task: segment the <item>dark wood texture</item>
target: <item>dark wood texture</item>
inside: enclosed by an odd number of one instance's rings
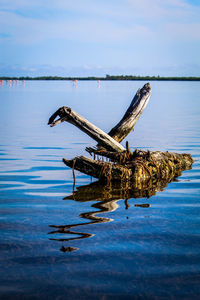
[[[182,154],[166,152],[154,151],[156,152],[144,151],[136,151],[130,156],[125,156],[126,152],[122,154],[122,158],[116,155],[111,158],[115,163],[100,161],[102,160],[95,160],[88,158],[84,156],[77,157],[71,160],[62,159],[67,166],[86,174],[92,176],[101,180],[108,183],[112,181],[130,181],[136,185],[146,182],[152,178],[156,179],[165,180],[171,181],[174,177],[178,176],[181,171],[191,168],[193,160],[189,154]]]

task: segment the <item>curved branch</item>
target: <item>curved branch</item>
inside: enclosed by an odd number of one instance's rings
[[[68,122],[74,125],[87,134],[95,140],[102,146],[109,150],[116,152],[121,152],[125,150],[125,148],[110,136],[107,134],[102,130],[94,125],[75,111],[68,107],[62,106],[64,107],[59,108],[50,118],[48,124],[52,127],[64,121]],[[60,118],[56,120],[57,116],[61,117]]]
[[[108,134],[114,139],[119,142],[121,142],[133,129],[137,121],[143,112],[149,100],[151,92],[151,87],[149,83],[148,83],[143,86],[143,88],[138,90],[131,103],[123,117],[119,123],[113,128],[112,128]]]

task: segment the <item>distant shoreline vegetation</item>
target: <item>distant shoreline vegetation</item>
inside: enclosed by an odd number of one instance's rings
[[[24,76],[19,77],[11,76],[13,77],[6,76],[2,76],[1,75],[0,80],[133,80],[140,80],[159,81],[200,81],[200,77],[184,77],[186,76],[178,77],[172,76],[168,77],[162,76],[145,76],[125,75],[107,75],[104,77],[98,77],[94,76],[84,77],[71,77],[51,76],[40,76],[36,77]]]

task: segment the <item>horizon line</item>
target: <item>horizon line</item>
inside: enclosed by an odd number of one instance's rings
[[[53,75],[55,76],[49,75],[45,75],[37,76],[31,77],[33,76],[0,76],[0,80],[178,80],[185,81],[187,80],[200,81],[200,76],[162,76],[156,75],[158,76],[151,75],[153,76],[147,75],[110,75],[106,74],[105,76],[61,76]]]

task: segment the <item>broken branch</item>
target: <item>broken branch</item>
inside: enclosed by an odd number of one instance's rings
[[[107,134],[102,130],[93,124],[70,108],[64,106],[60,108],[50,117],[48,124],[52,127],[64,121],[68,122],[74,125],[87,134],[95,140],[101,145],[108,150],[116,152],[121,152],[125,150],[125,148],[110,136]],[[61,118],[57,120],[54,119],[58,116]]]

